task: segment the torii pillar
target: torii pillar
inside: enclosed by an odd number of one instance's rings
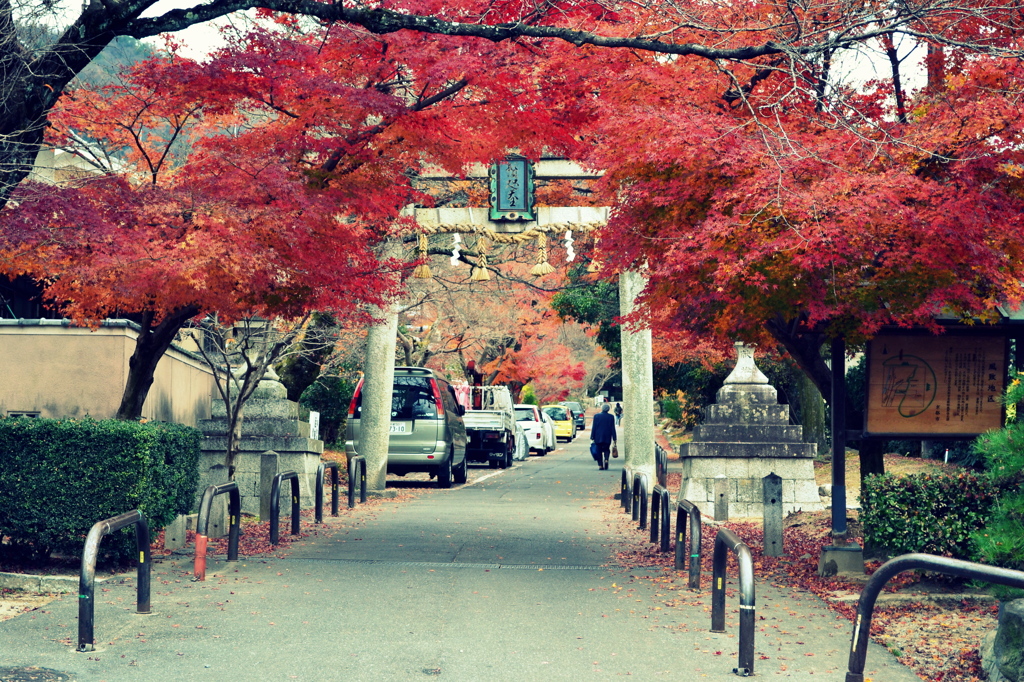
[[[379,494],[385,490],[387,457],[390,436],[392,389],[394,379],[398,324],[398,305],[391,303],[375,309],[372,314],[377,321],[368,330],[365,356],[361,408],[360,454],[365,458],[367,491]],[[393,258],[401,255],[401,243],[395,240],[388,240],[383,244],[382,253],[383,258]]]
[[[632,480],[632,475],[638,473],[646,475],[649,489],[655,479],[653,384],[652,353],[652,336],[650,328],[623,324],[620,328],[621,340],[621,372],[623,391],[623,412],[621,436],[625,459],[624,464]],[[635,311],[637,307],[636,300],[646,284],[646,279],[640,271],[621,271],[619,279],[620,314],[624,317]]]

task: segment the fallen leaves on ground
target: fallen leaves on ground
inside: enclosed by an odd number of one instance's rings
[[[871,629],[873,639],[887,648],[923,679],[938,682],[977,682],[984,679],[979,652],[981,638],[996,627],[998,604],[962,601],[950,603],[903,602],[897,605],[879,605],[875,607]],[[728,522],[722,525],[736,533],[751,549],[756,579],[779,586],[806,591],[821,597],[830,609],[850,620],[850,634],[857,607],[856,601],[836,601],[837,594],[859,594],[863,584],[838,577],[822,577],[817,574],[817,562],[821,547],[831,544],[830,512],[801,513],[788,516],[784,533],[785,556],[777,558],[762,555],[763,531],[760,523]],[[657,544],[649,543],[649,531],[635,531],[632,541],[617,553],[618,560],[625,568],[638,569],[635,577],[659,583],[659,588],[672,592],[670,599],[663,593],[656,595],[661,606],[709,604],[712,574],[712,551],[718,528],[709,524],[702,527],[702,579],[700,592],[686,590],[686,578],[681,572],[667,574],[653,568],[671,569],[674,563],[674,553],[661,553]],[[913,592],[922,587],[936,588],[917,572],[905,572],[894,577],[885,588],[886,593]],[[738,570],[734,556],[730,553],[727,574],[735,578]],[[867,565],[869,575],[882,564],[871,560]]]

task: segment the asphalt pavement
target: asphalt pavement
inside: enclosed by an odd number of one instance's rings
[[[290,545],[284,558],[245,558],[237,563],[211,560],[206,582],[192,582],[188,556],[174,556],[154,563],[152,615],[136,615],[134,579],[111,580],[97,588],[95,616],[96,652],[77,653],[77,595],[68,595],[0,626],[0,680],[54,679],[115,682],[133,680],[402,680],[432,678],[455,680],[566,680],[613,678],[730,680],[737,664],[738,596],[729,596],[726,634],[710,634],[710,594],[685,590],[685,581],[655,567],[624,568],[613,558],[631,529],[616,519],[620,459],[607,471],[599,471],[589,455],[586,432],[546,457],[532,457],[508,470],[485,471],[470,485],[423,492],[414,499],[382,500],[328,520],[326,530]],[[814,594],[757,583],[756,677],[801,680],[844,680],[852,625],[829,611]],[[918,681],[881,646],[870,646],[866,675],[879,682]]]

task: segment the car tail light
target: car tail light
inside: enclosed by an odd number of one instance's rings
[[[355,389],[348,411],[348,417],[353,419],[355,412],[357,404],[358,405],[362,387],[363,387],[363,379],[360,379]]]
[[[444,418],[445,410],[440,390],[436,380],[432,378],[430,382],[434,397],[437,411],[437,416],[440,418]]]

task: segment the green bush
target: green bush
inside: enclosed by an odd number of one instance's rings
[[[682,391],[677,391],[673,394],[666,395],[659,399],[661,416],[687,429],[692,429],[697,422],[700,414],[700,408],[691,401],[689,396]]]
[[[674,422],[681,422],[683,415],[682,408],[679,402],[673,396],[668,396],[660,399],[660,405],[661,413],[663,417]]]
[[[977,559],[977,551],[971,536],[985,525],[996,501],[997,491],[989,479],[969,472],[954,474],[924,474],[897,476],[889,474],[870,476],[866,479],[860,498],[862,507],[861,518],[866,543],[895,555],[912,552],[920,552],[969,560]]]
[[[198,481],[198,467],[201,433],[195,429],[175,424],[130,422],[114,420],[58,420],[17,418],[0,420],[0,536],[7,537],[8,543],[0,546],[0,552],[47,557],[53,551],[65,556],[79,556],[88,530],[97,522],[138,508],[146,515],[152,534],[172,521],[177,514],[190,511]],[[119,563],[135,556],[135,532],[130,527],[103,540],[101,552]]]

